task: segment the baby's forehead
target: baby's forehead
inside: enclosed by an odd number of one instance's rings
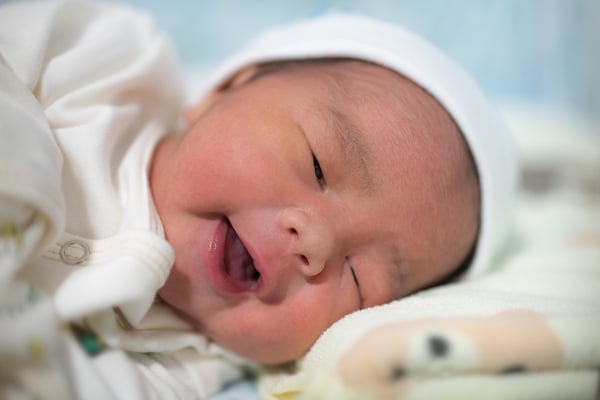
[[[352,105],[360,105],[371,104],[378,106],[380,110],[371,110],[383,116],[393,117],[409,114],[412,121],[422,118],[428,118],[438,113],[442,118],[436,118],[438,124],[454,124],[452,117],[437,99],[415,82],[401,74],[388,68],[371,62],[355,59],[318,59],[292,62],[288,65],[295,65],[291,70],[309,79],[318,80],[320,85],[326,88],[332,96],[332,102],[339,106],[348,103]],[[363,111],[368,111],[368,107],[362,107]]]
[[[397,72],[380,65],[360,60],[346,59],[342,60],[327,60],[305,69],[304,74],[312,79],[317,79],[321,85],[327,88],[333,106],[342,110],[346,107],[354,111],[370,114],[379,121],[386,121],[397,130],[405,132],[414,130],[415,135],[422,136],[422,130],[442,132],[449,129],[463,138],[458,128],[448,111],[439,103],[437,99],[415,82]]]
[[[371,136],[368,140],[354,141],[365,147],[374,140],[379,141],[386,149],[387,158],[395,160],[411,156],[419,159],[419,164],[435,165],[445,171],[434,174],[439,179],[431,179],[431,184],[439,187],[438,180],[443,181],[443,185],[457,182],[457,176],[474,176],[476,169],[469,147],[460,129],[450,114],[434,96],[413,81],[397,72],[376,64],[359,60],[349,59],[347,60],[326,60],[305,71],[310,76],[326,86],[330,95],[329,109],[321,114],[333,124],[346,128],[359,126],[353,131],[362,132],[362,136]],[[340,125],[339,120],[348,121]]]
[[[393,148],[401,149],[411,148],[423,154],[425,159],[440,153],[440,146],[448,150],[450,155],[464,154],[467,146],[461,133],[450,114],[432,95],[415,82],[397,72],[375,63],[352,58],[330,58],[271,62],[258,67],[257,77],[276,75],[280,79],[287,80],[303,86],[308,82],[314,90],[311,93],[311,104],[317,108],[317,112],[332,125],[339,125],[340,115],[356,125],[362,125],[360,131],[369,135],[371,140],[378,140],[378,136]],[[383,131],[395,133],[383,136]],[[353,124],[342,124],[349,127]]]

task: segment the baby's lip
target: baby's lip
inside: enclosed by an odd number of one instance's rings
[[[223,217],[218,224],[209,247],[209,263],[210,277],[214,286],[226,293],[258,292],[264,284],[264,277],[260,267],[256,265],[252,250],[248,247],[246,242],[239,236],[237,231],[228,219]]]

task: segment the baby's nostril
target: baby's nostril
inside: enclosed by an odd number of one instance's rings
[[[254,269],[250,275],[250,280],[257,282],[260,278],[260,272],[258,270]]]
[[[304,265],[308,265],[309,263],[309,261],[307,257],[303,255],[300,255],[300,258],[301,260]]]
[[[299,234],[298,233],[296,229],[294,228],[289,228],[288,230],[290,234],[295,235]]]

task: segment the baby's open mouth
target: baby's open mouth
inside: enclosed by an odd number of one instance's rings
[[[224,269],[227,276],[236,284],[249,288],[254,287],[260,278],[260,273],[256,268],[252,258],[231,224],[227,220],[228,226],[224,255]]]

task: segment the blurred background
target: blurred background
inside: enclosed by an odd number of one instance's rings
[[[146,9],[156,17],[160,25],[171,34],[187,72],[210,69],[240,47],[250,38],[267,27],[301,18],[314,16],[330,11],[340,11],[366,14],[403,25],[425,37],[458,61],[478,82],[493,100],[503,102],[524,101],[571,113],[584,114],[586,118],[600,119],[600,0],[398,0],[310,0],[294,1],[270,0],[238,1],[180,0],[169,2],[162,0],[118,0]]]

